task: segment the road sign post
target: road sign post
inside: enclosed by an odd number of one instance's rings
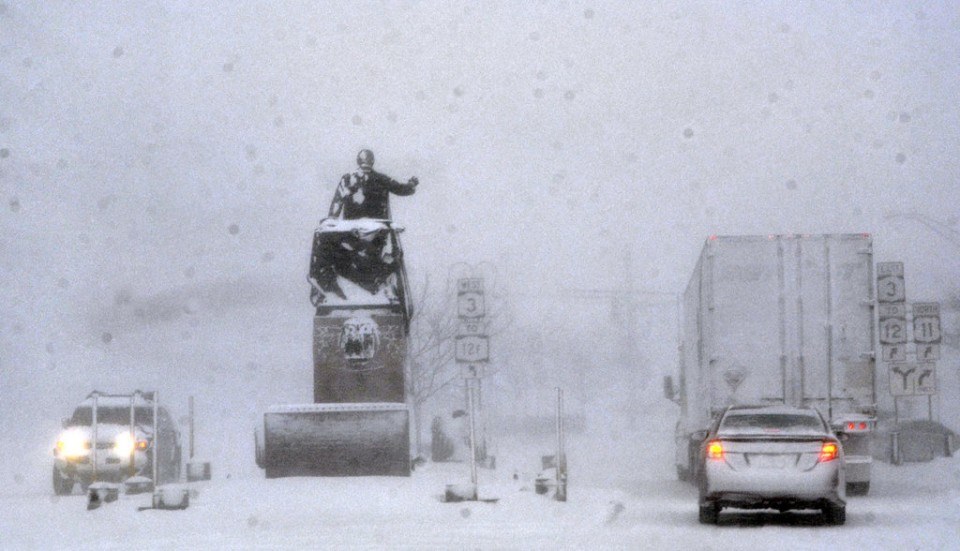
[[[940,355],[940,347],[942,336],[940,314],[940,306],[938,302],[919,302],[913,304],[913,339],[916,344],[916,355],[920,371],[918,375],[915,394],[927,396],[928,406],[928,420],[933,420],[933,396],[937,393],[935,367]]]
[[[475,393],[479,391],[480,382],[484,374],[483,365],[489,361],[489,341],[484,320],[485,315],[484,282],[482,278],[462,278],[457,280],[457,315],[460,320],[455,341],[455,359],[460,368],[465,384],[469,415],[471,483],[475,491],[477,486],[477,453],[478,449],[476,419],[478,405]],[[476,499],[476,490],[473,497]]]
[[[893,397],[896,421],[899,422],[899,406],[898,401],[900,397],[914,395],[916,387],[916,377],[917,365],[907,365],[907,345],[908,339],[906,298],[904,276],[904,267],[902,262],[882,262],[876,264],[879,339],[881,350],[880,360],[888,365],[890,393]]]

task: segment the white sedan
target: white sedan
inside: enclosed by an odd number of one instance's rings
[[[722,507],[781,510],[820,509],[827,524],[839,525],[845,522],[845,488],[842,446],[826,422],[816,409],[781,406],[730,406],[716,419],[701,447],[702,470],[700,479],[699,516],[700,523],[715,524]]]

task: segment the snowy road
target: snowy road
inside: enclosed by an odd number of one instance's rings
[[[146,496],[128,496],[88,513],[83,495],[58,498],[43,494],[0,497],[0,548],[125,548],[174,549],[247,548],[434,548],[443,549],[618,548],[625,549],[658,548],[717,549],[768,548],[801,549],[960,549],[960,457],[898,468],[878,463],[871,496],[849,499],[847,525],[840,527],[824,526],[818,513],[722,513],[719,526],[702,526],[697,523],[695,489],[668,478],[626,482],[618,489],[570,485],[570,501],[561,504],[534,493],[523,480],[514,482],[506,472],[482,472],[481,494],[500,498],[497,503],[446,504],[439,501],[446,482],[461,482],[466,474],[464,464],[428,465],[409,478],[268,479],[221,479],[200,485],[189,509],[182,511],[136,511],[150,501]]]

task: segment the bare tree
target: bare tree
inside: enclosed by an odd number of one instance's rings
[[[414,315],[411,321],[406,378],[407,391],[413,411],[416,448],[418,456],[422,453],[422,412],[424,404],[438,392],[456,380],[456,375],[451,367],[454,354],[454,339],[457,329],[457,320],[453,311],[453,300],[442,293],[433,292],[428,275],[418,290],[413,292]]]
[[[411,321],[406,378],[407,394],[411,403],[414,419],[415,443],[418,455],[422,453],[422,419],[424,405],[440,392],[451,387],[462,379],[455,363],[455,343],[459,322],[457,315],[455,290],[432,286],[428,275],[412,293],[415,314]],[[490,300],[486,319],[488,335],[492,337],[505,331],[511,323],[511,317],[503,290],[495,288],[488,296]],[[487,375],[492,375],[495,370],[489,370]]]

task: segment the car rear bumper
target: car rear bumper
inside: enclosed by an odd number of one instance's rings
[[[734,506],[749,507],[807,506],[818,507],[824,502],[836,504],[844,504],[844,496],[841,482],[840,461],[821,464],[807,471],[792,471],[788,469],[752,469],[748,471],[735,471],[724,463],[708,461],[705,470],[703,500]]]

